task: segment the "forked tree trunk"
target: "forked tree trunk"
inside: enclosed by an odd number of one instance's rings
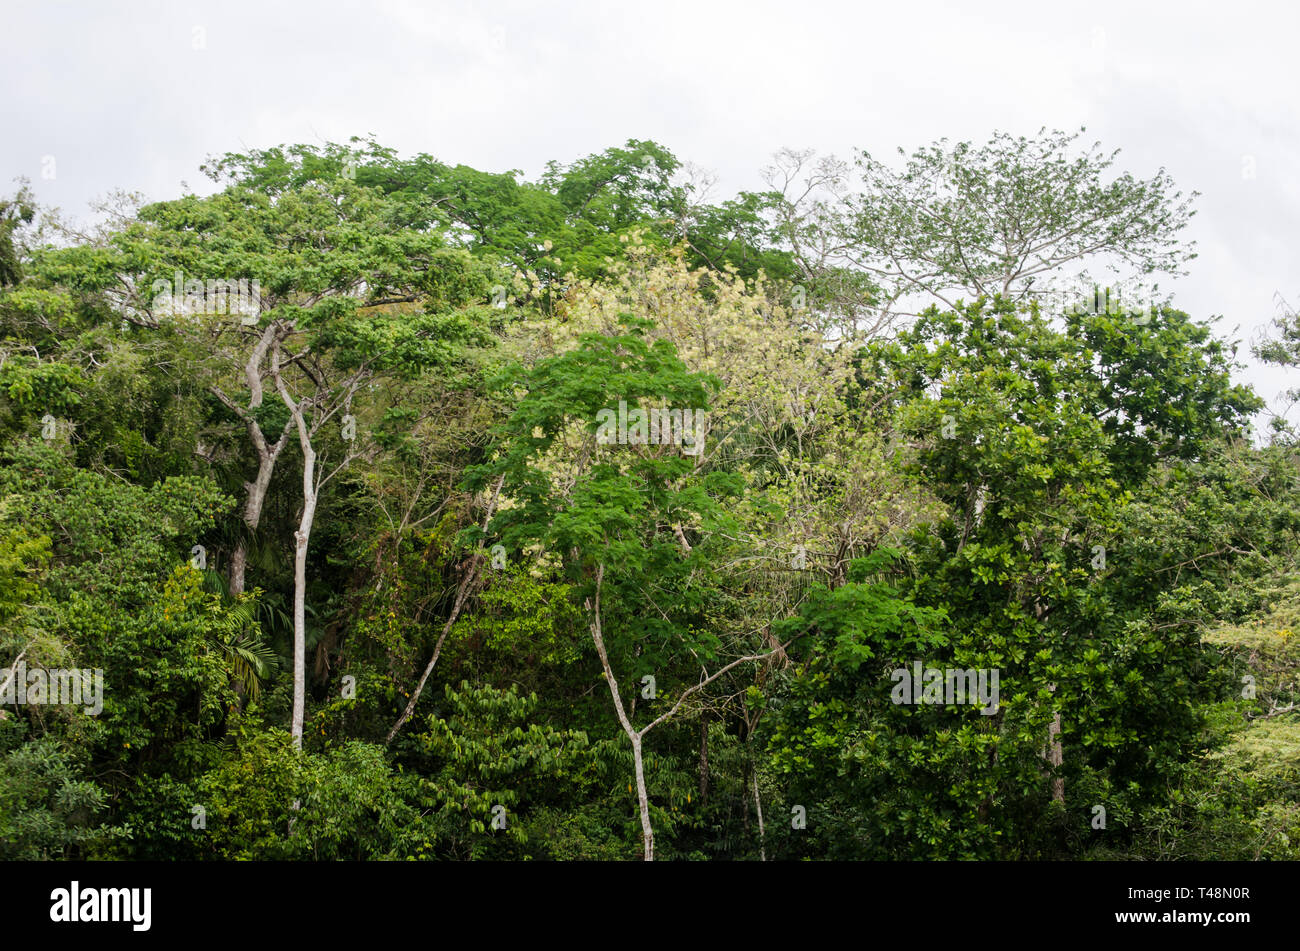
[[[648,796],[645,782],[642,749],[643,732],[639,732],[633,727],[623,704],[620,691],[607,655],[603,637],[600,612],[600,597],[604,566],[598,568],[597,587],[594,606],[591,601],[587,601],[590,629],[620,724],[631,742],[633,750],[635,780],[643,839],[643,857],[645,861],[654,861],[654,836],[649,814]]]
[[[291,422],[286,425],[275,445],[268,445],[259,423],[250,413],[263,404],[262,362],[271,348],[278,346],[277,339],[279,328],[276,322],[270,322],[262,332],[244,367],[245,382],[249,393],[247,409],[238,408],[219,388],[213,387],[213,391],[221,401],[237,413],[243,420],[258,458],[258,472],[254,482],[244,484],[246,496],[243,518],[247,530],[238,540],[231,557],[228,579],[231,595],[238,596],[244,592],[248,552],[248,540],[251,533],[256,531],[260,523],[260,517],[278,456],[286,444]]]
[[[635,777],[643,839],[643,861],[654,861],[654,836],[649,814],[648,798],[645,781],[642,754],[642,736],[634,731],[627,731],[633,745]]]
[[[589,627],[613,701],[618,719],[633,747],[635,777],[643,836],[644,861],[652,861],[654,857],[654,843],[644,771],[642,744],[643,738],[657,726],[672,719],[691,695],[702,690],[731,670],[744,663],[764,660],[784,650],[787,645],[778,645],[774,650],[758,654],[746,655],[733,660],[682,692],[672,707],[638,731],[634,728],[622,701],[621,694],[609,660],[603,636],[600,603],[605,565],[601,563],[597,567],[595,597],[586,599],[585,606],[588,613]]]

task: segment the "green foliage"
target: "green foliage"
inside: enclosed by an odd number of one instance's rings
[[[40,737],[8,749],[0,760],[4,778],[0,786],[0,857],[7,861],[100,858],[116,832],[96,821],[107,805],[105,791],[89,777],[77,751],[65,748],[55,739]],[[15,740],[15,729],[7,722],[0,725],[6,748]]]
[[[1042,813],[1042,798],[1024,800],[1025,785],[1035,782],[1033,745],[1042,722],[1013,683],[1001,682],[1002,708],[991,718],[976,706],[903,704],[894,698],[892,670],[910,671],[918,659],[926,667],[965,669],[986,666],[986,660],[948,634],[951,622],[941,610],[917,605],[880,574],[898,554],[882,551],[854,563],[849,582],[833,591],[816,590],[798,616],[783,623],[780,636],[793,636],[801,660],[772,695],[765,732],[770,768],[783,784],[785,800],[807,809],[809,835],[802,841],[786,837],[785,846],[801,856],[821,853],[833,858],[989,858],[1033,854],[1039,843],[1020,839],[1027,832],[1006,808],[1010,803]]]
[[[438,832],[438,844],[424,843],[416,857],[493,858],[545,857],[546,842],[533,831],[533,810],[572,802],[575,794],[591,783],[598,768],[583,731],[558,730],[531,721],[538,697],[519,695],[513,688],[503,691],[490,687],[473,687],[463,680],[457,689],[446,686],[444,710],[429,717],[426,730],[418,735],[426,802]]]
[[[946,139],[912,152],[901,172],[892,170],[864,151],[856,163],[862,177],[861,192],[852,196],[846,238],[863,256],[882,263],[887,276],[903,291],[927,290],[936,295],[1030,297],[1046,288],[1065,266],[1102,263],[1114,270],[1124,266],[1137,278],[1159,273],[1178,274],[1195,255],[1177,239],[1190,220],[1192,196],[1185,198],[1164,170],[1145,180],[1126,172],[1111,172],[1118,150],[1106,154],[1096,142],[1082,150],[1075,145],[1082,134],[1043,130],[1031,138],[996,132],[985,144],[961,142],[949,147]]]
[[[1178,238],[1192,212],[1167,176],[1115,175],[1113,157],[1062,133],[921,148],[894,171],[864,153],[856,190],[841,165],[783,152],[765,190],[707,204],[694,173],[664,146],[639,138],[526,176],[401,155],[369,139],[226,154],[205,166],[218,190],[161,200],[113,218],[97,234],[40,246],[29,194],[0,203],[0,678],[14,666],[103,670],[102,711],[34,701],[0,708],[0,859],[627,860],[643,854],[643,811],[664,859],[1296,859],[1300,832],[1296,723],[1300,476],[1292,439],[1252,446],[1246,424],[1262,403],[1235,379],[1235,346],[1173,306],[1058,309],[1040,298],[1075,267],[1112,265],[1137,277],[1179,272],[1194,256]],[[902,703],[896,676],[922,667],[998,674],[996,698]],[[609,439],[620,406],[700,412],[696,442]],[[306,559],[303,625],[295,632],[293,558],[305,495],[319,496]],[[290,732],[295,634],[303,635],[305,709],[301,749]],[[233,313],[207,282],[258,281],[256,308]],[[1288,314],[1260,356],[1292,366],[1300,333]],[[887,320],[919,295],[943,302],[886,335]],[[309,445],[317,479],[304,493]]]
[[[22,271],[19,248],[15,244],[15,231],[23,225],[30,224],[35,216],[35,208],[32,202],[30,191],[25,187],[12,199],[0,200],[0,287],[16,284],[22,279]]]

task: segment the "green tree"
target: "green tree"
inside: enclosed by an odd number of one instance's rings
[[[23,275],[20,258],[21,251],[16,239],[16,233],[19,228],[31,224],[36,215],[36,206],[30,189],[25,183],[13,198],[0,200],[0,288],[19,283]]]
[[[944,314],[932,309],[894,345],[875,348],[882,392],[895,385],[902,396],[900,426],[923,445],[916,462],[921,476],[950,511],[916,540],[919,602],[945,605],[960,634],[955,646],[983,654],[983,666],[1000,667],[1004,683],[1056,711],[1048,737],[1053,797],[1064,804],[1062,748],[1073,743],[1092,768],[1108,771],[1116,782],[1145,780],[1192,753],[1200,726],[1198,706],[1216,695],[1211,660],[1185,616],[1159,620],[1151,615],[1160,591],[1174,580],[1145,558],[1134,561],[1142,544],[1129,535],[1135,494],[1143,491],[1154,460],[1175,465],[1240,432],[1258,402],[1249,392],[1230,384],[1222,348],[1182,314],[1164,311],[1148,326],[1129,313],[1128,334],[1121,334],[1109,315],[1091,315],[1057,330],[1039,313],[1000,298]],[[1183,405],[1170,408],[1160,394],[1185,393]]]
[[[779,228],[785,243],[823,272],[829,267],[863,276],[860,297],[876,312],[876,326],[936,302],[951,310],[960,299],[999,295],[1017,302],[1064,291],[1068,279],[1089,287],[1101,274],[1090,275],[1088,268],[1102,268],[1119,283],[1181,273],[1195,253],[1178,239],[1191,217],[1193,195],[1184,197],[1163,169],[1148,179],[1112,172],[1118,151],[1102,152],[1099,143],[1080,149],[1080,134],[1041,130],[1033,138],[998,132],[985,144],[937,142],[913,152],[899,171],[863,151],[855,161],[860,181],[852,184],[849,165],[830,159],[814,164],[810,153],[786,152],[779,157],[772,181],[782,197],[776,208]]]
[[[676,715],[685,701],[728,671],[767,654],[740,649],[741,656],[720,661],[738,645],[724,643],[698,618],[716,584],[708,567],[713,556],[712,531],[724,518],[714,496],[736,492],[737,480],[719,472],[697,474],[685,440],[641,446],[600,439],[600,426],[621,402],[632,408],[652,402],[691,411],[706,411],[717,382],[688,372],[667,341],[646,341],[646,322],[627,318],[623,332],[613,336],[583,334],[579,348],[541,362],[520,378],[523,396],[502,430],[496,460],[472,474],[473,484],[504,475],[503,489],[512,504],[499,512],[488,527],[509,551],[537,550],[547,562],[558,564],[586,611],[588,627],[619,724],[631,744],[645,859],[654,858],[654,838],[642,747],[647,734]],[[617,680],[629,673],[642,681],[644,698],[657,699],[660,687],[682,677],[686,682],[673,703],[654,706],[648,723],[635,725],[635,700]],[[643,587],[647,576],[656,579],[652,592]],[[716,661],[721,664],[710,674],[703,668]]]

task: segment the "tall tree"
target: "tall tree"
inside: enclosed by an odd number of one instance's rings
[[[1040,130],[1033,138],[998,132],[985,144],[937,142],[914,151],[897,170],[864,151],[856,159],[857,184],[846,163],[789,150],[780,155],[771,177],[782,198],[776,205],[781,235],[813,274],[833,269],[862,276],[861,299],[876,311],[878,325],[897,315],[913,315],[935,302],[951,309],[958,300],[998,294],[1014,301],[1088,285],[1102,276],[1088,271],[1099,268],[1111,276],[1103,284],[1181,274],[1195,254],[1179,237],[1191,218],[1194,194],[1184,197],[1163,168],[1147,179],[1112,171],[1119,150],[1105,153],[1097,142],[1083,149],[1078,141],[1083,133]]]
[[[1259,400],[1229,380],[1230,358],[1204,326],[1171,309],[1145,315],[1076,314],[1064,328],[1055,327],[1036,307],[1020,307],[1000,297],[944,314],[933,307],[893,345],[875,347],[864,380],[901,398],[901,428],[923,443],[916,465],[950,513],[918,540],[925,603],[944,603],[964,636],[959,644],[992,652],[985,665],[1003,668],[1006,682],[1024,677],[1043,704],[1065,718],[1048,730],[1055,797],[1062,798],[1061,744],[1077,739],[1098,762],[1127,762],[1131,736],[1108,734],[1097,723],[1096,666],[1114,664],[1114,691],[1167,696],[1174,707],[1208,688],[1194,673],[1203,661],[1195,630],[1163,635],[1151,617],[1154,594],[1167,582],[1156,566],[1128,566],[1130,542],[1123,537],[1124,515],[1156,464],[1199,458],[1218,441],[1238,436]],[[1163,751],[1186,740],[1196,726],[1172,709],[1153,721],[1143,712],[1143,743]],[[1150,638],[1181,657],[1184,665],[1135,672],[1130,637]],[[1154,701],[1129,702],[1134,710],[1151,711]]]
[[[339,166],[333,178],[318,176],[268,191],[235,184],[208,199],[194,196],[142,208],[139,221],[110,241],[109,266],[117,270],[121,310],[128,321],[182,341],[213,395],[244,429],[256,457],[256,475],[244,484],[243,531],[237,538],[228,569],[231,593],[243,592],[250,537],[257,531],[275,468],[295,432],[301,456],[303,499],[294,548],[293,736],[300,743],[305,689],[305,594],[308,545],[320,488],[338,468],[320,471],[320,435],[327,421],[346,431],[341,467],[366,443],[354,417],[362,410],[352,401],[376,373],[416,375],[450,358],[455,340],[479,332],[494,275],[463,251],[446,247],[440,236],[402,228],[393,202],[376,190],[357,185]],[[257,158],[227,159],[258,184],[268,174]],[[281,398],[280,412],[264,400],[268,387]],[[475,301],[483,305],[478,318],[463,309]],[[228,392],[232,380],[245,391],[240,399]]]
[[[511,552],[533,551],[562,568],[586,610],[589,631],[620,727],[631,744],[644,858],[653,861],[655,849],[644,753],[646,736],[678,714],[684,702],[730,671],[771,653],[723,641],[700,617],[718,580],[709,568],[725,516],[714,498],[737,491],[736,479],[719,472],[697,473],[690,449],[702,449],[704,416],[717,381],[688,372],[668,342],[645,340],[646,323],[629,317],[617,335],[584,334],[577,349],[543,361],[519,379],[525,393],[503,429],[497,459],[473,474],[476,486],[504,475],[503,491],[510,500],[488,527]],[[628,673],[643,685],[642,696],[655,700],[664,689],[682,683],[675,701],[638,727],[634,700],[619,683]],[[672,407],[693,431],[675,441],[657,427],[653,443],[646,429],[650,404]],[[601,426],[611,423],[611,413],[622,419],[615,438],[603,439]],[[640,430],[627,422],[641,412]]]
[[[383,339],[397,323],[371,320],[369,346],[399,345],[409,350],[412,339],[428,342],[449,326],[445,314],[476,295],[485,305],[492,282],[484,268],[434,235],[403,228],[394,204],[377,191],[356,184],[346,173],[346,158],[335,156],[331,176],[293,177],[291,163],[257,155],[227,157],[221,174],[255,184],[232,184],[214,197],[191,196],[142,208],[139,221],[112,238],[105,269],[116,276],[113,295],[125,320],[146,328],[166,330],[188,346],[184,356],[201,366],[209,390],[243,427],[256,458],[256,473],[244,483],[243,532],[236,538],[228,570],[231,592],[243,592],[250,539],[257,532],[274,470],[296,426],[291,413],[277,412],[264,402],[274,351],[310,326],[335,331],[360,309],[427,308],[428,314],[411,320],[406,338]],[[291,356],[296,366],[311,357],[311,349]],[[398,361],[420,359],[408,352],[395,354]],[[237,398],[231,383],[244,391]]]

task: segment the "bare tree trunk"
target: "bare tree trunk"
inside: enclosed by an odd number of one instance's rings
[[[645,861],[653,861],[654,849],[653,831],[649,815],[648,797],[645,784],[642,751],[642,733],[635,730],[624,707],[618,685],[608,658],[603,638],[600,611],[600,598],[603,581],[604,565],[600,564],[597,573],[597,583],[594,605],[589,599],[586,605],[589,613],[591,633],[614,704],[617,715],[621,725],[632,744],[634,757],[634,769],[643,838],[643,857]]]
[[[295,535],[293,694],[291,733],[295,747],[301,749],[305,704],[305,609],[306,565],[309,541],[317,499],[316,488],[314,482],[316,454],[308,438],[304,435],[302,448],[304,453],[303,468],[304,506],[299,528]]]
[[[306,681],[305,646],[306,636],[305,625],[306,567],[310,539],[320,488],[343,468],[356,456],[350,453],[331,472],[318,479],[316,472],[318,457],[311,438],[336,410],[349,404],[356,390],[366,377],[366,367],[355,370],[331,409],[328,403],[321,404],[322,394],[327,391],[322,382],[306,370],[316,387],[315,396],[298,402],[293,398],[281,374],[281,342],[294,328],[291,322],[286,325],[283,335],[273,335],[269,332],[261,338],[271,346],[271,375],[282,401],[290,413],[290,420],[271,455],[277,454],[286,442],[291,425],[297,428],[302,456],[303,507],[299,527],[295,534],[293,701],[291,717],[291,735],[295,748],[301,749],[304,725]],[[261,400],[260,378],[255,378],[250,370],[250,387],[255,388],[254,399]],[[310,428],[305,417],[304,406],[313,410],[313,421]],[[301,351],[291,362],[299,361],[306,351]]]
[[[643,839],[643,859],[648,862],[654,860],[654,837],[649,814],[648,798],[644,775],[644,766],[642,756],[642,738],[640,734],[635,732],[630,732],[629,736],[633,745],[635,777]]]
[[[761,805],[761,800],[758,781],[758,772],[755,768],[752,772],[752,784],[754,800],[756,808],[759,829],[760,845],[760,853],[761,861],[766,861],[765,846],[765,829]]]
[[[258,472],[254,482],[244,484],[246,495],[243,519],[249,533],[256,531],[260,523],[261,513],[277,459],[286,444],[290,428],[296,420],[289,420],[276,443],[269,446],[259,424],[251,413],[262,405],[264,396],[262,377],[262,362],[271,348],[278,348],[278,335],[282,328],[273,320],[262,332],[244,367],[244,376],[249,395],[247,408],[240,407],[215,385],[211,390],[218,399],[242,419],[258,457]],[[231,557],[228,579],[231,595],[238,596],[244,592],[248,550],[248,535],[244,534],[237,542]],[[278,363],[275,371],[278,377]]]
[[[243,594],[245,587],[245,580],[247,560],[247,537],[240,537],[232,553],[228,579],[230,594],[235,597]]]
[[[1049,725],[1048,742],[1044,755],[1054,772],[1051,782],[1052,799],[1063,806],[1065,802],[1064,787],[1064,779],[1060,774],[1060,768],[1063,763],[1063,747],[1059,737],[1061,730],[1061,714],[1059,708],[1053,712],[1053,722]],[[1046,616],[1048,608],[1040,601],[1036,601],[1034,607],[1036,619],[1040,621]],[[1051,683],[1048,688],[1050,693],[1055,694],[1057,684]]]
[[[281,376],[280,341],[276,337],[272,342],[271,373],[281,398],[291,415],[291,423],[297,427],[302,457],[303,508],[298,529],[295,533],[293,696],[291,719],[291,736],[294,747],[301,750],[304,723],[305,701],[305,617],[306,571],[309,541],[317,502],[319,486],[316,479],[317,455],[311,440],[312,433],[304,419],[303,404],[292,398]],[[255,397],[260,400],[260,380]]]

